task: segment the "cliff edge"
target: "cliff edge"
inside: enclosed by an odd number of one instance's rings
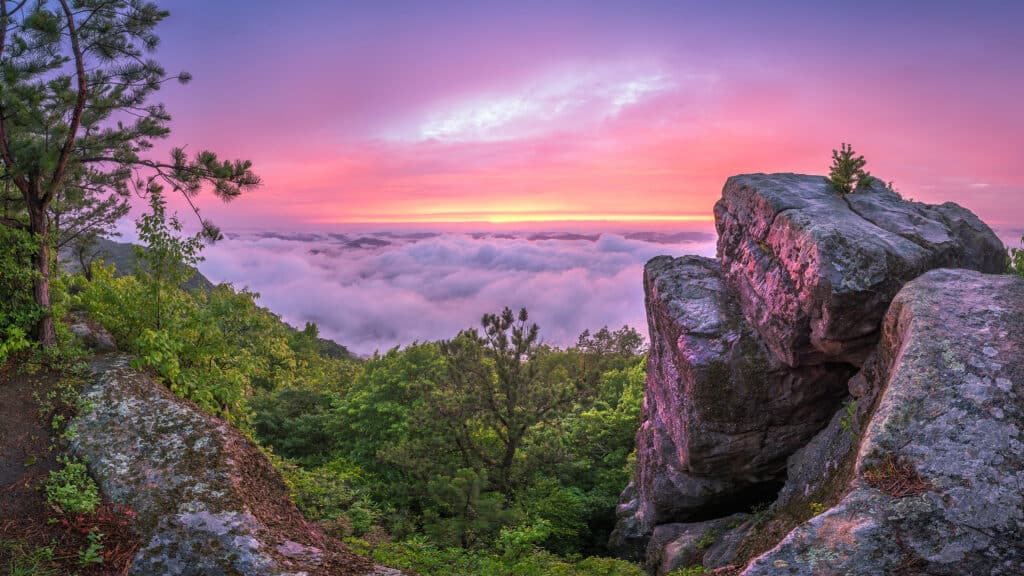
[[[1004,271],[1005,249],[992,230],[969,211],[952,203],[935,206],[906,201],[877,183],[846,196],[834,192],[822,176],[753,174],[729,178],[715,209],[719,259],[658,257],[646,264],[644,280],[651,345],[642,424],[637,435],[637,467],[633,483],[624,491],[611,544],[625,556],[645,560],[650,573],[664,574],[678,567],[701,564],[708,568],[740,566],[785,538],[794,552],[764,572],[768,555],[750,565],[746,574],[768,574],[785,564],[793,574],[810,549],[796,550],[796,529],[806,529],[809,519],[837,511],[843,498],[886,464],[920,473],[922,486],[945,485],[900,451],[860,458],[871,436],[857,427],[895,426],[882,415],[908,401],[904,395],[886,396],[895,360],[881,366],[895,340],[924,347],[973,338],[981,348],[1008,355],[1024,336],[1020,331],[955,323],[893,334],[890,319],[913,297],[906,284],[938,268],[970,269],[975,274],[944,272],[946,281],[929,284],[933,299],[947,299],[946,308],[979,317],[993,301],[963,298],[967,286],[1007,304],[1009,316],[1024,312],[1024,303],[1008,277],[979,275]],[[900,368],[923,378],[944,361],[940,354]],[[849,554],[830,548],[816,552],[809,573]],[[960,416],[950,398],[936,398],[931,410],[948,409]],[[1000,376],[1016,391],[1019,408],[1021,381],[1019,375]],[[952,434],[949,443],[970,450],[971,439]],[[856,549],[861,538],[851,529],[846,540]],[[966,381],[967,373],[945,372],[941,376]],[[931,562],[923,549],[911,562]],[[937,559],[927,570],[945,573]],[[989,472],[979,467],[967,471],[984,477]],[[1024,514],[1017,501],[1016,516],[1018,523]],[[964,558],[946,564],[966,565]],[[1003,451],[1020,444],[1003,443]],[[878,573],[894,568],[887,563]]]

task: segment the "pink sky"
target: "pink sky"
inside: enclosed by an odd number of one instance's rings
[[[998,227],[1024,224],[1024,132],[1021,9],[1005,3],[930,3],[927,15],[899,3],[863,4],[854,15],[803,1],[772,10],[754,2],[726,2],[700,7],[679,3],[525,3],[514,8],[430,2],[430,8],[402,3],[332,4],[294,9],[268,3],[209,5],[190,0],[175,6],[164,30],[163,60],[171,70],[188,68],[196,77],[190,86],[168,88],[164,96],[175,119],[173,141],[253,160],[265,183],[261,189],[225,207],[206,196],[203,212],[228,230],[266,227],[321,229],[352,222],[616,220],[706,220],[727,176],[747,172],[826,172],[832,148],[849,141],[868,158],[868,168],[914,199],[931,202],[957,201]]]

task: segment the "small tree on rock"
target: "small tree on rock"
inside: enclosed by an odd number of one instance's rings
[[[867,162],[862,155],[856,155],[851,145],[843,143],[840,150],[832,150],[833,161],[827,181],[840,195],[846,195],[852,193],[858,188],[871,185],[875,179],[870,173],[863,169]]]

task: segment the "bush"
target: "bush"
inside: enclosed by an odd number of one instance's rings
[[[1009,250],[1008,265],[1008,271],[1013,274],[1024,276],[1024,248],[1012,248]],[[1024,238],[1022,238],[1022,243],[1024,243]]]
[[[356,466],[341,459],[337,459],[317,468],[309,470],[281,461],[277,462],[291,490],[293,501],[308,519],[324,524],[329,530],[339,536],[348,536],[347,532],[359,536],[370,532],[383,516],[383,512],[372,502],[366,489],[367,479],[364,472]]]
[[[98,487],[88,473],[85,464],[79,461],[63,458],[63,468],[51,472],[44,486],[44,490],[47,502],[53,507],[63,514],[69,515],[88,514],[93,513],[100,502]]]
[[[0,296],[0,366],[4,363],[9,354],[29,347],[30,343],[28,336],[36,323],[42,315],[42,310],[35,303],[33,297],[33,282],[36,276],[31,259],[37,248],[37,243],[29,232],[0,225]]]

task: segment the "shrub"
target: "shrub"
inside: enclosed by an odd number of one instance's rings
[[[852,193],[858,188],[871,185],[875,179],[871,174],[863,169],[867,162],[863,156],[856,156],[851,145],[843,143],[840,150],[832,150],[833,162],[827,180],[836,192],[842,195],[846,195]]]
[[[1024,248],[1012,248],[1009,250],[1008,263],[1008,271],[1013,274],[1024,276]],[[1022,238],[1022,243],[1024,243],[1024,238]]]
[[[37,243],[28,232],[0,225],[0,295],[0,364],[4,363],[8,355],[28,347],[30,342],[27,336],[41,316],[42,310],[33,302],[33,282],[37,275],[32,266],[31,259],[36,250]]]
[[[44,486],[44,490],[47,502],[61,513],[69,515],[93,513],[100,502],[98,487],[88,473],[85,464],[79,461],[63,458],[64,467],[51,472]]]
[[[291,490],[294,502],[308,519],[325,524],[327,528],[336,528],[333,532],[344,532],[343,528],[347,525],[348,531],[357,536],[369,533],[381,519],[384,513],[369,499],[368,491],[364,487],[367,483],[364,472],[354,465],[342,459],[336,459],[320,467],[309,470],[281,461],[278,466]]]

